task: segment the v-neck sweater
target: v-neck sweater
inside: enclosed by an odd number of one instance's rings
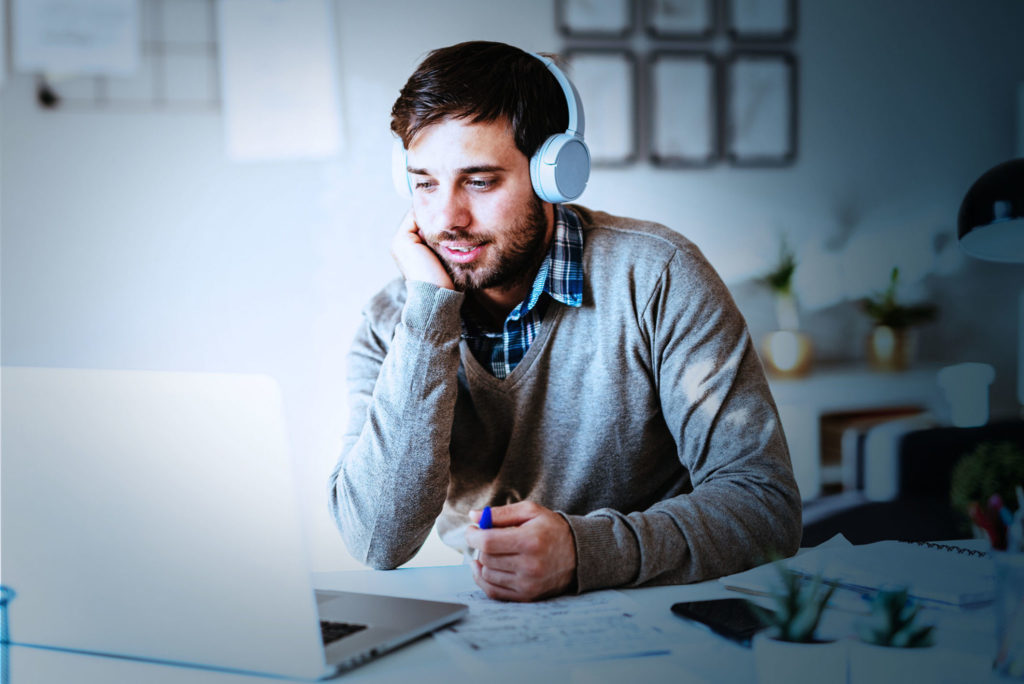
[[[413,558],[436,523],[443,540],[459,549],[471,509],[529,500],[561,513],[572,529],[577,557],[576,590],[698,581],[742,570],[774,556],[795,554],[801,534],[801,505],[776,407],[743,319],[723,283],[697,248],[680,234],[661,225],[613,216],[574,205],[584,231],[584,298],[578,309],[551,302],[540,334],[511,374],[500,380],[482,368],[461,338],[460,311],[465,294],[416,281],[394,280],[369,302],[349,356],[349,418],[340,459],[330,479],[330,506],[350,554],[374,568],[393,568]]]

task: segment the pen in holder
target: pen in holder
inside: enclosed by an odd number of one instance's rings
[[[995,567],[996,652],[993,667],[999,674],[1019,679],[1024,679],[1024,551],[992,551]]]
[[[16,596],[16,592],[8,587],[0,585],[0,684],[8,684],[9,680],[9,656],[8,647],[10,640],[9,634],[8,607],[9,602]]]

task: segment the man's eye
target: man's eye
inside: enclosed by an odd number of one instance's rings
[[[428,190],[432,189],[435,185],[433,181],[427,180],[419,180],[414,183],[414,188],[418,190]]]
[[[486,189],[491,187],[494,185],[494,181],[491,179],[473,178],[468,181],[468,184],[472,187],[476,189]]]

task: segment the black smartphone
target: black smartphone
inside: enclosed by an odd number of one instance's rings
[[[717,599],[689,602],[683,602],[672,605],[671,609],[674,614],[684,619],[698,623],[706,627],[716,634],[720,635],[744,646],[750,646],[752,637],[765,626],[745,599]]]

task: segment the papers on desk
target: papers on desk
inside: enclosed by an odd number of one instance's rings
[[[994,573],[992,564],[981,551],[959,545],[937,544],[918,544],[894,541],[885,541],[862,545],[853,545],[840,535],[830,541],[784,561],[787,567],[810,577],[821,574],[825,580],[836,582],[844,588],[867,594],[888,586],[906,586],[913,598],[930,604],[965,608],[991,602],[994,595]],[[772,590],[777,580],[778,572],[770,563],[723,579],[723,584],[730,588],[751,593],[766,593]]]
[[[435,638],[463,653],[469,653],[493,661],[574,661],[667,653],[678,641],[678,636],[639,619],[635,603],[622,592],[604,591],[575,596],[564,596],[537,603],[507,603],[490,599],[480,590],[459,593],[453,599],[469,605],[469,615],[454,626],[435,633]]]

